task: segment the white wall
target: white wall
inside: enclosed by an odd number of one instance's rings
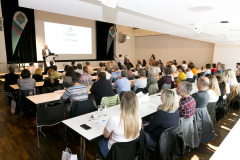
[[[220,62],[226,65],[226,69],[236,69],[236,63],[240,62],[240,45],[235,45],[219,44],[215,44],[213,60],[214,63]]]
[[[96,32],[95,21],[93,20],[91,20],[69,16],[57,14],[42,11],[34,10],[35,18],[35,25],[36,39],[37,55],[37,59],[38,61],[42,60],[42,49],[44,48],[45,42],[44,21],[49,22],[56,23],[73,25],[78,26],[87,27],[92,28],[92,53],[91,55],[87,54],[75,55],[60,55],[55,59],[58,60],[63,60],[82,59],[96,59]],[[52,50],[51,50],[51,46],[49,46],[49,48],[53,53],[56,53]]]
[[[0,31],[0,72],[2,73],[6,73],[8,71],[7,68],[7,62],[6,51],[5,42],[4,31]],[[1,2],[0,5],[0,17],[2,17],[2,11]]]
[[[168,61],[170,61],[176,59],[179,65],[184,60],[188,61],[187,62],[191,60],[195,64],[197,68],[202,68],[200,67],[205,66],[206,63],[212,63],[213,57],[214,48],[214,44],[205,42],[199,41],[168,35],[159,35],[155,36],[151,36],[135,37],[135,55],[136,59],[141,59],[139,60],[146,59],[147,63],[153,53],[158,61],[158,59],[161,59],[164,64]]]

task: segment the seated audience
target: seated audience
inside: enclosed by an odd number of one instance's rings
[[[207,91],[209,95],[209,102],[217,102],[219,98],[220,95],[221,97],[221,94],[217,79],[216,77],[211,75],[212,76],[208,76],[209,80],[209,89]]]
[[[73,86],[68,87],[64,93],[60,98],[61,101],[65,101],[69,99],[70,99],[71,102],[78,101],[83,101],[88,99],[88,88],[85,86],[80,84],[79,82],[81,77],[80,73],[76,72],[73,72],[72,75]],[[70,67],[72,68],[71,65]]]
[[[146,67],[147,64],[145,59],[143,59],[143,63],[142,67]]]
[[[154,115],[153,118],[149,124],[145,124],[141,127],[144,127],[145,137],[146,135],[147,145],[150,147],[155,148],[159,142],[159,139],[163,131],[168,128],[172,127],[178,124],[179,122],[179,110],[178,112],[179,104],[178,97],[175,90],[167,89],[163,89],[161,92],[161,97],[162,105],[159,106],[157,111]]]
[[[221,72],[223,73],[227,70],[225,68],[225,64],[221,64]]]
[[[197,69],[196,69],[194,64],[192,63],[191,62],[190,66],[196,80],[198,74],[197,73]]]
[[[194,98],[190,96],[192,89],[192,85],[191,83],[186,81],[181,81],[176,89],[177,93],[181,96],[181,98],[179,102],[179,113],[180,117],[188,118],[195,114],[196,110],[196,102]]]
[[[221,71],[220,70],[216,70],[213,75],[216,76],[220,76],[221,75]]]
[[[89,67],[85,66],[83,68],[83,73],[84,73],[81,77],[80,82],[81,84],[88,83],[92,82],[92,77],[89,73],[88,68]]]
[[[55,79],[59,79],[60,78],[60,74],[57,70],[57,66],[56,65],[51,68],[55,71],[54,74],[55,72],[54,77]]]
[[[18,85],[20,90],[26,90],[35,89],[36,82],[35,79],[29,77],[31,76],[31,75],[29,70],[25,69],[21,72],[21,75],[22,79],[18,79],[17,82]]]
[[[130,77],[134,77],[133,73],[132,73],[130,65],[127,65],[127,77],[129,78]]]
[[[182,66],[184,70],[187,70],[188,66],[186,63],[186,61],[182,61]]]
[[[119,75],[120,76],[121,76],[121,72],[119,70],[118,66],[114,66],[113,71],[111,74],[110,82],[112,83],[116,81]]]
[[[134,91],[135,93],[137,89],[140,88],[146,88],[147,84],[146,73],[145,69],[141,68],[140,70],[139,68],[138,75],[140,77],[133,82],[131,87],[134,87]]]
[[[122,70],[123,68],[123,67],[119,61],[118,64],[119,70]]]
[[[33,77],[36,81],[37,82],[43,81],[42,69],[41,68],[38,68],[34,71],[36,72],[32,75],[32,79]]]
[[[55,77],[55,71],[53,69],[49,69],[48,72],[48,77],[45,81],[44,79],[44,83],[43,87],[55,87],[59,85],[59,80],[57,79],[55,79],[54,75]]]
[[[203,75],[203,76],[207,76],[206,75],[208,76],[211,75],[211,64],[206,64],[206,69]]]
[[[216,64],[214,63],[213,62],[212,67],[211,73],[213,74],[217,69],[216,68]]]
[[[86,62],[86,67],[88,67],[88,74],[90,74],[90,75],[94,74],[93,68],[90,66],[90,62]]]
[[[196,108],[202,108],[206,107],[209,101],[209,95],[207,91],[209,84],[209,79],[206,77],[200,77],[197,82],[197,84],[198,92],[193,94],[192,97],[195,99],[196,103]]]
[[[125,63],[125,66],[130,65],[131,69],[132,68],[134,67],[132,63],[131,63],[129,59],[127,59]]]
[[[101,61],[99,64],[99,68],[97,70],[97,75],[101,72],[103,72],[105,70],[104,65]]]
[[[111,65],[111,63],[109,62],[106,63],[106,68],[112,68]]]
[[[168,67],[164,69],[164,72],[165,76],[163,76],[159,79],[158,84],[159,90],[161,90],[162,86],[164,83],[168,84],[172,84],[172,75],[171,77],[172,73],[171,67]]]
[[[191,68],[188,67],[186,71],[186,80],[192,83],[193,81],[194,83],[193,77],[194,79],[194,75],[191,69]]]
[[[186,80],[186,76],[185,71],[182,66],[178,66],[177,69],[179,70],[176,70],[180,73],[179,74],[177,78],[177,86],[182,80]]]
[[[129,91],[131,90],[130,86],[131,84],[129,80],[127,78],[127,71],[123,70],[122,72],[121,70],[121,79],[119,79],[114,83],[113,88],[116,88],[117,93],[120,95],[121,92],[124,91]]]
[[[161,71],[159,65],[158,61],[157,60],[154,64],[154,66],[156,70],[156,75],[159,75]]]
[[[77,69],[74,71],[80,73],[82,76],[83,74],[82,66],[79,62],[77,65]]]
[[[42,74],[46,75],[49,69],[53,69],[54,63],[52,60],[48,63],[50,63],[50,66],[46,67],[44,73]]]
[[[110,81],[112,70],[112,68],[108,68],[106,67],[104,72],[106,73],[106,79]]]
[[[73,85],[72,76],[74,72],[74,68],[72,66],[68,66],[66,70],[66,73],[63,79],[62,87],[63,86],[64,87],[68,87]]]
[[[234,86],[238,86],[238,82],[236,78],[235,72],[231,69],[229,69],[229,71],[228,69],[226,73],[227,77],[227,81],[230,86],[230,88]]]
[[[161,76],[163,71],[166,67],[163,65],[163,63],[162,62],[158,64],[160,65],[159,66],[161,71]]]
[[[147,80],[147,86],[149,94],[149,95],[156,94],[159,90],[157,81],[156,71],[155,67],[151,66],[150,68],[149,75],[150,75]]]
[[[64,72],[62,74],[62,78],[64,78],[66,74],[67,69],[69,66],[70,65],[65,65],[64,70]]]
[[[140,65],[138,63],[135,68],[135,72],[134,75],[135,77],[138,76],[138,70],[140,69]]]
[[[114,96],[114,93],[112,85],[106,78],[106,73],[104,72],[100,72],[98,75],[98,77],[95,83],[94,82],[90,90],[93,95],[97,105],[100,105],[100,103],[102,99],[102,97],[113,96]]]
[[[9,85],[17,84],[17,80],[19,79],[19,75],[18,75],[14,73],[15,71],[15,67],[12,65],[10,65],[9,68],[8,67],[10,73],[9,74],[5,74],[4,79],[5,77],[5,81],[4,85],[5,89],[8,93],[8,91],[13,91],[13,90]]]
[[[71,64],[75,71],[77,68],[77,66],[75,66],[75,61],[71,61]]]
[[[127,92],[123,94],[122,100],[120,105],[121,113],[120,115],[117,115],[110,118],[107,123],[104,129],[104,138],[100,139],[99,144],[100,151],[104,158],[106,158],[113,144],[117,142],[128,142],[138,138],[139,134],[139,132],[141,129],[141,116],[139,115],[138,108],[138,100],[136,95],[132,92]]]
[[[176,67],[177,65],[177,61],[175,60],[173,60],[173,63]]]
[[[26,68],[30,71],[31,76],[32,75],[35,73],[36,67],[35,67],[33,62],[30,62],[29,65],[30,66]]]
[[[176,64],[175,66],[171,60],[169,63],[170,67],[171,65],[172,71],[173,73],[177,71]]]
[[[223,76],[218,76],[216,77],[218,82],[218,83],[221,95],[219,98],[218,102],[219,102],[226,99],[227,91],[227,85],[223,78],[221,77]]]
[[[240,70],[239,68],[236,72],[236,77],[239,84],[240,82]]]

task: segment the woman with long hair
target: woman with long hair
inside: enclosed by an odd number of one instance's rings
[[[43,87],[54,87],[59,85],[59,80],[54,78],[55,72],[53,69],[49,69],[47,73],[48,73],[48,77],[50,77],[44,81],[44,83]]]
[[[101,139],[99,142],[99,147],[102,154],[106,159],[107,156],[109,151],[114,143],[119,142],[128,142],[138,138],[140,129],[141,129],[141,116],[139,115],[138,108],[138,100],[136,94],[130,91],[129,91],[123,94],[122,100],[120,106],[121,114],[116,116],[111,117],[108,121],[104,129],[104,133],[103,134],[105,138]]]
[[[207,90],[209,97],[209,102],[217,102],[219,98],[221,95],[221,94],[218,82],[216,77],[212,75],[207,77],[209,78],[209,89]]]
[[[37,81],[35,82],[43,81],[42,69],[41,68],[37,68],[35,71],[35,72],[32,77],[33,78]]]
[[[178,112],[179,105],[179,101],[178,96],[175,90],[167,89],[163,89],[161,92],[161,96],[162,106],[161,104],[158,108],[158,111],[155,113],[153,118],[149,124],[145,124],[143,125],[145,134],[146,135],[147,145],[150,147],[155,148],[159,142],[159,139],[163,131],[168,128],[172,127],[178,124],[179,122],[179,110]]]
[[[177,68],[177,70],[179,73],[179,74],[177,78],[177,86],[181,81],[186,79],[186,75],[185,71],[181,65],[180,64]]]

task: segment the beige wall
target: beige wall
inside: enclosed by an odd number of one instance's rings
[[[226,65],[226,69],[236,69],[236,63],[240,62],[240,45],[235,45],[219,44],[215,44],[214,53],[213,62],[215,63],[220,62],[225,64]]]
[[[162,60],[164,64],[168,61],[176,59],[179,65],[184,60],[188,61],[192,60],[195,64],[197,68],[202,68],[200,67],[205,66],[206,63],[212,63],[213,57],[214,48],[214,44],[205,42],[188,39],[169,35],[159,35],[157,36],[151,36],[135,37],[135,57],[136,57],[135,61],[138,59],[143,60],[141,59],[145,59],[148,61],[151,56],[151,54],[154,54],[157,60],[160,59]]]

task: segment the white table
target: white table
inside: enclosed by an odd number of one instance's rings
[[[85,159],[85,139],[91,141],[101,136],[103,133],[104,128],[109,118],[116,115],[120,115],[120,105],[115,105],[117,106],[109,107],[108,110],[108,115],[99,117],[97,120],[93,120],[90,116],[94,114],[99,112],[97,111],[93,112],[83,115],[69,119],[62,121],[63,123],[81,135],[80,142],[80,155],[82,159]],[[150,100],[150,101],[144,103],[139,105],[139,112],[142,118],[143,117],[147,116],[157,111],[157,107],[161,104],[159,93],[154,95],[149,96]],[[79,126],[83,124],[85,124],[91,127],[91,129],[90,130],[86,130]]]
[[[211,160],[235,160],[240,159],[239,157],[240,157],[238,152],[239,152],[240,134],[240,120],[238,120],[238,121],[227,136],[213,155],[210,159]]]

